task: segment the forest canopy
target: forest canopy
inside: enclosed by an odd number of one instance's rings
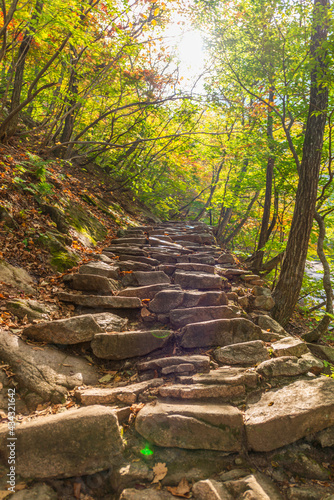
[[[327,0],[216,0],[172,1],[132,0],[36,1],[2,0],[0,34],[0,140],[4,143],[34,144],[38,155],[80,162],[95,162],[115,180],[115,191],[127,190],[162,218],[187,218],[205,221],[213,225],[220,244],[239,253],[253,270],[265,274],[275,288],[275,316],[284,324],[290,318],[304,280],[304,296],[314,283],[308,283],[304,273],[306,259],[318,258],[330,270],[331,262],[325,257],[332,252],[333,212],[332,132],[333,128],[333,9]],[[185,28],[202,33],[206,59],[202,74],[186,85],[181,79],[178,59],[166,35],[166,28],[176,22],[185,23]],[[332,313],[330,279],[325,288],[317,287],[319,296],[327,296],[326,329]]]

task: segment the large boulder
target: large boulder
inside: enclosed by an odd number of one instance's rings
[[[118,333],[101,333],[96,335],[91,343],[92,349],[96,356],[103,359],[120,360],[145,355],[155,350],[163,347],[173,333],[167,330],[150,330],[148,331],[130,331]]]
[[[181,344],[183,348],[190,348],[212,346],[223,346],[261,339],[261,329],[249,320],[242,318],[235,318],[233,319],[222,319],[190,324],[185,327],[182,335]]]
[[[89,364],[86,360],[60,351],[55,348],[47,347],[36,350],[33,346],[28,345],[15,335],[12,335],[6,331],[0,331],[0,357],[3,362],[8,363],[15,374],[15,380],[18,382],[21,393],[28,395],[28,403],[30,393],[37,394],[41,398],[39,402],[50,401],[54,403],[58,403],[63,401],[67,392],[77,386],[95,384],[98,382],[99,375],[96,369]]]
[[[242,414],[237,408],[227,405],[195,404],[191,405],[183,404],[170,404],[157,402],[159,403],[147,405],[138,413],[136,420],[136,431],[151,443],[159,446],[192,449],[201,449],[227,451],[240,451],[243,443],[243,425]]]
[[[88,262],[90,263],[80,266],[79,271],[80,274],[84,274],[86,275],[90,274],[102,276],[116,280],[120,278],[118,266],[112,266],[106,263],[102,262]]]
[[[111,313],[99,313],[101,314],[75,316],[75,317],[35,324],[25,328],[23,331],[23,335],[35,340],[45,342],[57,344],[75,344],[92,340],[95,334],[110,330],[120,331],[126,325],[128,320],[117,316]]]
[[[96,292],[102,294],[111,294],[119,289],[119,284],[116,280],[103,276],[91,274],[84,274],[76,273],[78,274],[71,275],[65,280],[68,285],[75,290],[91,292]]]
[[[154,271],[150,272],[144,271],[133,271],[133,272],[125,274],[122,279],[123,286],[146,286],[158,284],[170,284],[170,279],[164,272],[160,271]]]
[[[25,478],[32,478],[37,479],[78,476],[95,473],[109,468],[119,462],[123,446],[120,430],[116,415],[111,409],[101,406],[92,406],[84,408],[66,411],[58,414],[39,417],[16,426],[15,433],[15,441],[8,440],[8,424],[0,425],[0,445],[4,453],[4,459],[7,464],[11,444],[13,442],[16,454],[16,473]]]
[[[190,271],[181,271],[177,270],[174,275],[174,280],[175,284],[179,284],[182,288],[189,289],[197,289],[204,290],[217,289],[221,289],[222,285],[222,279],[220,276],[206,273],[202,272]]]
[[[245,415],[245,423],[248,448],[255,451],[270,451],[296,441],[301,438],[334,425],[334,380],[326,377],[320,377],[313,380],[300,380],[279,389],[265,392],[259,401],[249,405]]]
[[[141,300],[137,297],[108,296],[94,295],[83,295],[75,294],[71,293],[61,292],[58,296],[60,300],[64,302],[68,302],[80,306],[90,308],[113,309],[131,309],[142,308]]]
[[[238,344],[234,344],[216,349],[213,354],[214,358],[221,364],[236,365],[254,365],[270,359],[269,353],[265,346],[264,342],[260,340],[253,340],[255,341],[246,342]]]
[[[4,260],[0,260],[0,281],[10,286],[19,291],[27,292],[25,293],[30,294],[35,294],[36,292],[33,280],[30,276],[25,269],[13,266]]]
[[[224,305],[222,306],[200,307],[176,309],[171,311],[170,316],[170,321],[173,327],[180,328],[188,324],[193,323],[208,321],[218,319],[225,319],[236,318],[238,315],[229,307]]]

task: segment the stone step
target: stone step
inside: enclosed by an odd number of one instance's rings
[[[126,288],[118,292],[117,296],[132,297],[137,297],[141,299],[153,299],[157,293],[163,290],[170,290],[174,291],[177,290],[181,290],[180,286],[162,283],[161,284],[157,284],[145,286],[137,287],[132,287]]]
[[[138,414],[136,420],[136,429],[148,442],[158,446],[191,449],[218,450],[229,452],[237,452],[242,449],[244,432],[242,413],[233,406],[221,404],[217,405],[209,404],[169,404],[161,402],[154,402],[154,404],[147,404]]]
[[[42,416],[15,426],[15,449],[16,455],[15,470],[22,478],[39,479],[80,476],[105,470],[120,462],[123,444],[116,414],[109,408],[95,405],[85,408],[75,409],[52,415]],[[8,424],[0,424],[0,446],[8,461],[10,451],[8,437]]]
[[[179,284],[182,288],[189,289],[198,289],[202,290],[217,289],[221,289],[222,285],[222,278],[219,276],[205,273],[185,271],[181,271],[177,270],[174,275],[174,280],[175,284]]]
[[[143,263],[150,265],[155,268],[157,266],[161,263],[157,260],[149,257],[138,256],[132,255],[123,254],[119,256],[119,258],[118,262],[126,261],[130,261],[134,262]]]
[[[163,369],[173,367],[173,372],[169,370],[168,373],[178,373],[177,368],[180,365],[191,365],[194,371],[208,372],[210,368],[210,357],[205,355],[191,355],[187,356],[175,356],[160,358],[144,362],[137,363],[137,369],[139,372],[152,371],[152,372],[156,371],[161,374]],[[166,372],[162,374],[166,374]]]
[[[236,344],[253,340],[261,340],[262,330],[256,325],[247,319],[241,318],[236,318],[232,319],[222,319],[190,324],[184,327],[183,334],[181,340],[181,346],[185,348],[220,346],[221,347],[233,344]]]
[[[166,330],[157,330],[135,331],[108,333],[100,333],[95,335],[91,343],[91,345],[94,355],[101,359],[118,360],[142,356],[161,348],[165,346],[167,342],[172,336],[173,332]]]
[[[91,308],[119,309],[138,309],[142,307],[142,304],[140,299],[136,297],[107,296],[93,295],[88,295],[72,294],[64,292],[60,292],[58,295],[59,299],[64,302],[68,302],[79,306]]]
[[[145,237],[135,237],[128,236],[120,238],[116,238],[112,240],[112,245],[110,246],[127,244],[136,245],[145,245],[148,243],[148,239]]]
[[[306,354],[298,358],[295,356],[284,356],[264,361],[257,366],[256,371],[264,378],[268,379],[278,377],[295,377],[310,372],[320,374],[320,373],[324,367],[323,363],[315,357],[310,354]]]
[[[177,329],[188,325],[186,324],[203,322],[211,320],[220,319],[228,319],[240,317],[240,314],[236,314],[231,308],[226,305],[220,306],[208,306],[204,307],[184,308],[175,309],[170,312],[170,321],[172,326]]]
[[[97,384],[100,376],[95,366],[90,365],[87,360],[78,356],[70,355],[66,352],[61,351],[54,347],[43,346],[43,349],[38,349],[33,345],[29,345],[16,336],[4,330],[0,330],[0,356],[1,360],[10,366],[15,375],[15,379],[21,394],[27,391],[31,399],[26,401],[30,409],[35,409],[37,405],[43,402],[62,403],[68,391],[77,386]],[[6,407],[7,405],[7,395],[6,393]]]
[[[110,246],[104,249],[103,248],[103,253],[110,254],[108,253],[113,253],[116,255],[120,255],[124,254],[137,256],[148,257],[148,251],[136,246],[129,244],[127,246],[123,245],[116,245]]]
[[[118,281],[102,276],[90,274],[82,274],[78,273],[73,275],[69,275],[64,278],[64,283],[65,283],[75,290],[81,291],[96,292],[100,293],[111,294],[119,289],[120,285]]]
[[[299,357],[309,352],[309,350],[305,342],[304,342],[298,338],[288,336],[272,344],[273,354],[278,357],[281,356],[295,356]]]
[[[188,308],[204,306],[214,306],[227,305],[228,301],[225,293],[220,291],[184,291],[180,290],[163,290],[157,293],[154,298],[149,304],[149,310],[155,313],[167,313],[179,307]]]
[[[245,414],[245,424],[248,448],[254,451],[265,452],[273,450],[294,442],[306,436],[334,425],[334,379],[327,377],[320,377],[312,380],[300,380],[276,390],[271,390],[262,394],[261,399],[253,404],[249,404]]]
[[[151,265],[146,263],[129,260],[130,261],[119,261],[118,265],[120,270],[123,271],[154,271],[155,269],[156,268]]]
[[[169,275],[173,274],[176,270],[192,271],[203,272],[211,274],[215,274],[215,268],[216,267],[205,264],[197,263],[191,263],[188,262],[184,263],[177,263],[173,265],[160,265],[157,269],[165,272]]]
[[[164,272],[160,271],[153,271],[149,272],[143,271],[134,271],[126,274],[122,277],[122,282],[123,286],[146,286],[160,284],[170,284],[170,279]]]
[[[243,385],[250,388],[255,388],[258,383],[259,377],[257,373],[254,369],[246,369],[239,367],[223,367],[215,370],[211,370],[210,372],[197,374],[187,378],[187,383],[200,384],[204,385],[206,384],[213,385],[211,384],[226,385]],[[179,377],[181,383],[186,379]]]
[[[270,359],[269,353],[263,341],[259,340],[255,340],[238,344],[234,344],[224,347],[220,347],[213,352],[213,356],[218,363],[231,365],[254,365]]]
[[[80,274],[89,275],[97,275],[102,276],[116,280],[120,278],[118,265],[112,266],[103,262],[88,262],[90,263],[80,266],[79,271]]]
[[[214,244],[215,240],[213,236],[209,234],[205,233],[201,234],[202,233],[188,233],[184,235],[182,234],[177,234],[171,235],[171,237],[173,241],[184,242],[193,242],[198,243],[202,245],[207,244]]]
[[[165,386],[159,388],[159,395],[163,398],[174,398],[182,400],[184,399],[188,400],[213,399],[211,398],[228,401],[234,398],[241,396],[245,394],[245,385],[233,385],[199,384],[187,385],[178,384]]]
[[[184,251],[184,247],[181,245],[173,242],[169,236],[161,236],[157,237],[151,236],[149,238],[149,244],[151,247],[155,247],[164,250],[166,249],[171,250],[175,252]]]
[[[120,317],[111,313],[99,313],[97,314],[90,314],[35,324],[24,328],[22,334],[27,337],[36,341],[67,345],[80,343],[92,340],[95,334],[101,333],[108,330],[119,331],[127,326],[128,320]]]
[[[200,263],[209,265],[214,266],[215,264],[215,259],[213,255],[208,254],[205,254],[201,255],[191,255],[177,258],[177,262],[182,263],[186,262],[195,263]]]
[[[138,396],[149,389],[158,387],[164,383],[163,379],[154,379],[147,381],[120,387],[99,387],[80,389],[75,390],[75,398],[82,404],[88,406],[97,404],[102,405],[109,405],[114,403],[133,404],[138,400]]]

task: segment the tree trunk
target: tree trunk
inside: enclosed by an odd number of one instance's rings
[[[326,231],[324,219],[318,212],[315,212],[315,218],[319,227],[319,233],[317,247],[317,252],[324,269],[323,280],[323,284],[326,295],[326,312],[333,316],[333,294],[331,280],[330,268],[323,248]],[[301,336],[306,342],[315,342],[319,340],[322,335],[326,332],[332,319],[327,313],[321,320],[314,330]]]
[[[44,6],[43,1],[37,0],[34,13],[32,16],[32,21],[24,36],[18,51],[17,61],[16,65],[13,91],[11,99],[11,103],[10,112],[17,108],[20,104],[23,82],[24,72],[26,59],[36,30],[36,24]],[[7,125],[6,135],[8,137],[12,136],[15,132],[18,124],[19,114],[15,114]]]
[[[273,176],[275,159],[272,153],[273,145],[272,146],[273,136],[273,120],[271,108],[270,106],[268,110],[267,135],[270,154],[267,161],[266,174],[266,185],[264,206],[262,218],[261,227],[257,249],[252,262],[252,270],[257,271],[261,268],[263,260],[264,252],[262,249],[268,241],[270,234],[268,236],[268,228],[270,217]],[[269,90],[269,103],[273,105],[274,97],[274,93],[272,89]]]
[[[313,12],[314,28],[311,38],[310,52],[314,63],[311,72],[311,84],[309,109],[304,142],[299,181],[297,189],[295,207],[284,260],[279,279],[274,293],[275,305],[273,311],[273,317],[283,326],[287,324],[293,312],[299,296],[304,272],[310,234],[312,227],[317,195],[318,182],[324,131],[326,120],[326,112],[328,105],[328,88],[326,82],[328,64],[326,60],[326,51],[321,47],[327,38],[328,29],[327,24],[329,0],[314,0],[314,8]]]

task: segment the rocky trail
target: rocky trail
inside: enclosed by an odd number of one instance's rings
[[[0,358],[9,378],[2,372],[0,446],[2,456],[0,498],[6,497],[9,452],[8,390],[15,390],[16,412],[22,414],[15,427],[15,464],[16,484],[22,486],[10,498],[17,500],[89,499],[166,500],[179,497],[203,500],[244,499],[334,499],[334,379],[326,375],[326,361],[334,362],[334,348],[308,344],[289,334],[269,316],[274,302],[261,277],[239,267],[235,257],[217,247],[210,228],[206,224],[171,222],[128,229],[100,254],[92,255],[92,260],[80,267],[77,273],[64,276],[66,291],[58,291],[59,300],[72,306],[72,317],[49,321],[39,316],[30,302],[23,307],[32,323],[19,332],[0,331]]]

